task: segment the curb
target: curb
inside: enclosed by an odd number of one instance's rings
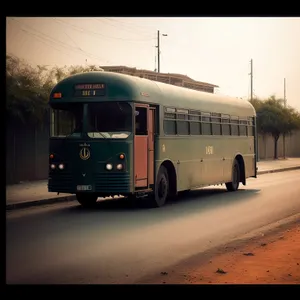
[[[259,170],[257,174],[259,175],[271,173],[276,173],[280,172],[289,171],[300,169],[300,166],[292,166],[294,167],[289,167],[277,169],[262,171],[259,172]]]
[[[73,201],[76,200],[76,195],[68,195],[70,196],[52,197],[54,198],[42,199],[33,201],[23,202],[11,204],[7,204],[6,206],[6,210],[12,210],[26,208],[36,206],[46,205],[48,204],[61,203],[69,201]]]
[[[70,195],[66,196],[63,196],[44,199],[37,200],[33,201],[16,203],[12,204],[7,204],[6,206],[6,210],[12,210],[25,208],[50,204],[67,202],[76,200],[76,195]],[[280,172],[289,171],[300,169],[300,166],[292,166],[294,167],[289,167],[278,169],[269,170],[263,171],[258,171],[257,174],[258,175],[266,174],[271,173],[276,173]]]

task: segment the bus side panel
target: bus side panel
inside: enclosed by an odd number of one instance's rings
[[[256,158],[255,154],[256,148],[255,143],[255,139],[253,136],[249,141],[249,152],[247,153],[243,156],[245,165],[245,174],[246,178],[253,177],[257,176],[256,175]]]
[[[158,169],[161,163],[165,160],[170,160],[173,164],[176,170],[177,176],[177,191],[186,190],[203,186],[230,182],[232,178],[232,166],[235,156],[240,152],[244,160],[246,178],[255,174],[255,161],[253,145],[253,138],[249,140],[249,137],[234,137],[196,136],[178,137],[160,137],[157,144],[157,152],[156,169]]]
[[[254,163],[255,165],[255,172],[253,177],[257,178],[257,169],[258,153],[258,146],[257,129],[257,120],[255,116],[254,118],[254,139],[255,155]]]

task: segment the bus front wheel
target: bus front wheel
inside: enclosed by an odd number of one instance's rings
[[[151,207],[160,207],[164,205],[167,199],[169,192],[169,182],[167,169],[163,166],[161,166],[158,172],[157,179],[156,177],[155,189],[153,195],[151,195],[150,200],[149,198]]]
[[[76,196],[78,202],[84,207],[93,207],[95,205],[98,198],[99,197],[92,193],[77,193]]]
[[[226,182],[226,187],[228,191],[236,191],[238,189],[240,180],[240,171],[239,164],[237,160],[235,160],[233,165],[232,172],[232,181],[227,183]]]

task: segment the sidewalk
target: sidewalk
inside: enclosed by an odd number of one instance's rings
[[[47,180],[39,180],[41,181],[26,182],[18,184],[10,185],[6,185],[6,210],[29,207],[44,204],[48,204],[60,202],[71,201],[76,199],[75,195],[65,194],[49,193],[47,187]],[[267,160],[258,162],[258,175],[275,172],[280,172],[289,170],[300,169],[300,158],[289,158],[285,160],[283,159],[275,160]]]

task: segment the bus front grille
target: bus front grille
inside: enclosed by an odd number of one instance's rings
[[[95,192],[104,192],[120,194],[123,193],[130,192],[130,191],[132,184],[129,173],[97,173],[94,175],[95,181]]]
[[[103,193],[109,193],[118,194],[127,193],[131,191],[132,183],[130,179],[130,175],[127,173],[94,173],[90,179],[92,180],[88,184],[94,185],[94,192]],[[79,176],[70,173],[62,172],[53,172],[50,176],[48,183],[49,192],[72,193],[76,193],[76,186],[82,184],[86,184],[78,180]]]

